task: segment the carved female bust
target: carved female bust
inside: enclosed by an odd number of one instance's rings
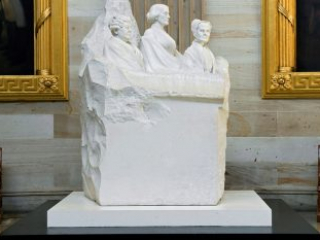
[[[142,38],[141,43],[141,50],[143,54],[146,67],[146,70],[149,72],[161,73],[170,72],[176,72],[180,70],[182,65],[182,61],[181,54],[177,51],[176,44],[173,38],[165,31],[164,27],[168,25],[170,17],[169,12],[169,6],[162,4],[154,4],[150,9],[147,15],[147,20],[152,24],[150,28],[146,30]]]
[[[191,29],[195,38],[191,46],[185,51],[184,56],[185,64],[190,67],[192,71],[199,72],[203,72],[214,73],[216,69],[215,57],[209,48],[208,45],[210,39],[210,35],[212,27],[211,23],[207,21],[203,21],[198,19],[194,19],[192,23]]]
[[[105,57],[107,57],[108,61],[114,63],[115,65],[124,69],[135,71],[144,71],[143,57],[140,51],[137,47],[132,44],[132,22],[131,18],[123,15],[118,15],[113,17],[110,21],[109,26],[112,36],[105,44],[104,53]]]

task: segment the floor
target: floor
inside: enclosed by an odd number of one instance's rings
[[[302,217],[308,222],[316,229],[320,232],[320,221],[318,224],[317,221],[317,214],[314,212],[299,212]]]
[[[0,234],[8,228],[14,224],[18,221],[24,216],[20,215],[18,216],[8,215],[4,215],[2,219],[2,221],[0,225]]]
[[[21,219],[24,216],[22,215],[4,215],[0,226],[0,234],[5,230]],[[314,212],[300,212],[300,215],[307,221],[316,229],[320,232],[320,223],[317,223],[316,218],[316,213]]]

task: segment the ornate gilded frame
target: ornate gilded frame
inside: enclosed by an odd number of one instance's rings
[[[262,66],[262,80],[262,97],[266,99],[314,98],[320,98],[320,72],[296,72],[296,25],[296,0],[262,0],[262,26],[263,30],[262,37]]]
[[[0,101],[61,101],[68,100],[68,52],[67,1],[65,0],[34,0],[34,4],[35,50],[34,56],[35,62],[35,66],[34,75],[22,76],[0,76]]]

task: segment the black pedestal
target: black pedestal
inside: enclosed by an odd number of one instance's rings
[[[63,236],[70,236],[95,235],[95,237],[102,236],[106,239],[109,239],[115,237],[130,237],[139,236],[139,238],[152,235],[175,235],[191,235],[196,236],[204,235],[209,236],[214,235],[213,239],[217,239],[218,236],[225,238],[229,236],[235,237],[235,234],[248,237],[256,237],[257,234],[270,237],[271,235],[282,234],[305,234],[312,235],[319,239],[319,233],[297,213],[281,200],[265,200],[272,210],[273,220],[273,227],[164,227],[132,228],[51,228],[47,228],[47,210],[54,206],[59,201],[49,201],[42,205],[36,210],[29,214],[3,233],[1,237],[12,236],[54,236],[58,237]]]

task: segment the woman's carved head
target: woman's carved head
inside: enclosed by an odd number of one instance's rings
[[[197,19],[193,20],[191,25],[191,29],[195,38],[196,38],[196,41],[205,43],[209,42],[212,28],[212,24],[208,21],[198,20],[200,19]]]
[[[152,24],[156,22],[158,22],[163,26],[167,26],[169,23],[170,16],[169,13],[169,8],[167,5],[161,4],[156,4],[152,5],[148,13],[147,14],[147,20]]]
[[[130,17],[122,15],[117,15],[119,16],[115,16],[110,20],[109,27],[113,36],[117,37],[121,39],[126,42],[131,42],[132,34],[132,22]]]

